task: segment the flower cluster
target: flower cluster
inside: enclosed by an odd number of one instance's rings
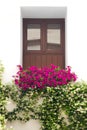
[[[35,66],[30,67],[25,70],[21,67],[23,66],[18,65],[19,70],[15,76],[14,77],[15,84],[21,88],[25,90],[29,88],[39,88],[41,89],[49,86],[50,87],[57,87],[59,84],[59,86],[68,84],[68,83],[72,81],[76,81],[77,77],[76,74],[71,72],[71,68],[69,66],[65,69],[59,69],[59,67],[52,64],[50,67],[47,67],[39,68]]]

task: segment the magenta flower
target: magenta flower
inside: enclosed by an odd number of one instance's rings
[[[76,74],[71,72],[71,68],[70,66],[66,66],[68,67],[64,69],[59,69],[59,66],[56,66],[52,64],[51,65],[50,67],[37,68],[36,66],[32,66],[28,68],[25,70],[24,71],[21,65],[19,65],[17,66],[19,70],[16,74],[17,75],[13,76],[15,84],[20,88],[24,89],[25,90],[29,88],[37,88],[42,89],[48,87],[55,87],[59,86],[66,85],[72,81],[76,81],[77,77]]]

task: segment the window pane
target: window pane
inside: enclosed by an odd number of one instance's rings
[[[27,50],[40,50],[40,41],[38,40],[39,41],[32,42],[32,41],[27,44]]]
[[[28,24],[27,31],[27,39],[28,43],[27,46],[27,50],[40,50],[40,40],[41,42],[40,38],[41,40],[40,35],[40,25],[38,24]]]
[[[59,44],[60,45],[61,41],[60,43],[60,25],[58,24],[48,24],[47,29],[47,45],[48,49],[57,49],[56,46],[57,48]]]

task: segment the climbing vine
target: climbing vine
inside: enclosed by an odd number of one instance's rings
[[[44,130],[86,130],[87,128],[87,84],[85,83],[73,83],[75,84],[71,84],[60,86],[62,87],[58,86],[56,88],[52,87],[48,87],[42,90],[38,89],[32,89],[30,88],[24,91],[24,90],[18,88],[14,85],[8,85],[4,86],[4,90],[5,96],[9,101],[9,98],[13,101],[16,106],[15,107],[12,111],[9,111],[5,108],[4,114],[6,119],[10,121],[14,120],[18,120],[26,122],[30,120],[31,119],[39,119],[41,123],[41,129]]]
[[[39,87],[33,87],[35,88],[29,87],[26,88],[28,89],[22,89],[13,83],[6,85],[2,85],[4,84],[0,83],[0,124],[1,130],[5,130],[5,120],[11,121],[15,120],[19,120],[23,122],[26,122],[30,120],[31,119],[39,119],[41,124],[41,130],[87,130],[87,83],[83,82],[78,82],[74,83],[72,82],[65,85],[58,85],[55,87],[47,87],[49,86],[40,89]],[[8,102],[15,104],[12,110],[9,110],[7,106]]]
[[[1,62],[0,60],[0,130],[3,130],[5,127],[5,118],[4,113],[6,100],[3,89],[2,80],[2,75],[4,71],[4,68],[2,63]]]
[[[11,128],[6,128],[6,120],[7,122],[6,117],[6,112],[7,114],[6,110],[5,105],[6,107],[7,99],[6,95],[5,91],[6,93],[6,88],[8,88],[4,85],[3,84],[2,80],[4,69],[3,65],[0,60],[0,130],[14,130]]]

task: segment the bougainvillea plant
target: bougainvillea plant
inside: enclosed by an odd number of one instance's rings
[[[19,69],[17,73],[14,77],[15,84],[21,88],[25,90],[29,88],[40,88],[40,89],[48,87],[57,87],[59,84],[59,86],[63,85],[67,85],[68,83],[72,81],[76,81],[77,77],[76,74],[71,72],[71,67],[69,66],[64,69],[60,69],[59,67],[52,64],[52,65],[49,66],[51,67],[47,67],[39,68],[35,66],[32,66],[24,70],[21,65],[18,65],[18,69]]]
[[[35,75],[32,78],[37,78],[35,77],[41,73],[37,73],[37,71],[42,70],[41,76],[48,74],[49,77],[56,75],[53,79],[57,76],[58,77],[55,81],[59,80],[58,74],[61,72],[64,77],[66,76],[66,79],[69,84],[65,85],[58,85],[57,87],[53,86],[43,86],[44,89],[37,89],[40,87],[36,86],[33,89],[31,86],[27,86],[26,90],[25,92],[23,87],[23,89],[19,89],[16,85],[13,84],[4,85],[1,81],[0,88],[0,130],[7,130],[12,130],[12,127],[8,129],[6,127],[5,121],[22,121],[26,122],[30,120],[30,119],[39,120],[41,126],[40,130],[87,130],[87,83],[83,82],[77,82],[75,83],[70,81],[74,81],[76,80],[76,76],[73,72],[72,74],[70,67],[68,67],[64,70],[60,70],[59,67],[57,67],[53,65],[50,66],[52,67],[44,69],[46,68],[44,68],[40,69],[35,67],[30,67],[29,70],[23,70],[22,66],[18,66],[19,70],[15,78],[15,81],[16,79],[18,83],[17,85],[19,85],[20,81],[24,75],[23,74],[24,71],[26,77],[24,77],[26,80],[27,85],[30,85],[27,82],[28,77],[27,76]],[[15,104],[15,107],[9,110],[7,106],[7,102],[8,102],[11,101]],[[32,69],[33,68],[36,68],[36,71],[33,69],[33,72]],[[50,74],[49,70],[52,69],[51,73]],[[67,78],[69,76],[71,76],[71,79]],[[35,79],[31,80],[35,81]],[[34,72],[36,72],[36,76],[35,73]],[[49,81],[48,77],[47,78]],[[50,80],[51,82],[51,77]]]

